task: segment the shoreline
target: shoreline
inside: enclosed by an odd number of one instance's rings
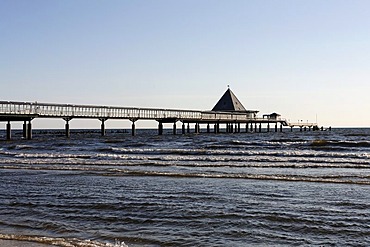
[[[52,245],[44,243],[40,243],[32,241],[20,240],[8,240],[0,239],[0,246],[5,247],[48,247],[55,246],[57,245]]]

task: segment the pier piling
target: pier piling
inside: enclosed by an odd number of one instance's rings
[[[28,135],[27,130],[28,126],[27,125],[27,121],[24,121],[23,126],[23,138],[26,139],[27,139],[27,133]]]
[[[105,136],[106,135],[105,122],[107,119],[99,119],[101,122],[101,136]]]
[[[158,135],[163,135],[163,124],[164,123],[160,122],[158,124]]]
[[[135,121],[132,121],[132,125],[131,132],[132,136],[135,136],[136,134],[136,130]]]
[[[70,138],[70,131],[69,120],[66,120],[65,129],[65,134],[67,138]]]
[[[177,133],[176,126],[176,122],[174,122],[173,127],[173,135],[176,135]]]
[[[32,124],[30,119],[28,124],[27,131],[27,139],[30,140],[32,139]]]
[[[6,125],[6,138],[7,140],[11,140],[11,124],[9,120],[8,123]]]

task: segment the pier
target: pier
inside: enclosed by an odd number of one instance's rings
[[[246,110],[229,88],[211,111],[207,111],[164,109],[125,107],[85,105],[61,104],[30,102],[0,101],[0,122],[6,122],[6,139],[11,140],[11,122],[18,121],[23,122],[23,138],[28,139],[32,139],[32,120],[43,118],[57,118],[64,119],[65,123],[65,134],[67,138],[70,137],[70,121],[74,119],[95,119],[100,121],[101,136],[106,134],[105,122],[111,119],[124,119],[132,122],[131,129],[131,134],[136,136],[136,127],[135,123],[140,120],[153,120],[158,122],[158,134],[163,135],[164,124],[172,124],[173,134],[177,134],[177,122],[182,122],[181,133],[186,134],[191,132],[190,128],[190,124],[194,125],[194,133],[199,133],[202,125],[206,129],[207,133],[220,133],[220,128],[225,129],[226,133],[255,132],[262,132],[262,124],[267,131],[283,131],[283,126],[288,126],[292,129],[296,126],[300,127],[301,131],[305,128],[314,130],[318,130],[317,123],[290,123],[278,114],[265,114],[262,118],[257,116],[258,111],[252,110]]]

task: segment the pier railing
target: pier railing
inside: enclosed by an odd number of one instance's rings
[[[107,106],[59,104],[22,102],[4,101],[0,101],[0,115],[16,116],[29,115],[44,118],[87,118],[110,119],[129,119],[134,121],[141,119],[153,119],[157,120],[166,119],[173,119],[181,121],[243,121],[265,121],[267,119],[257,118],[254,112],[238,113],[218,112],[187,110],[160,109],[148,108],[121,107]]]
[[[303,127],[310,127],[319,125],[317,123],[309,122],[300,122],[292,123],[294,122],[289,122],[288,125],[290,127],[296,127],[294,126]]]
[[[292,131],[294,126],[299,126],[301,131],[307,127],[314,130],[318,130],[317,124],[309,123],[290,123],[284,119],[270,115],[266,115],[262,118],[257,117],[257,111],[235,112],[202,111],[194,110],[183,110],[127,107],[105,106],[82,105],[58,104],[4,101],[0,101],[0,121],[6,121],[6,139],[11,140],[11,121],[23,121],[23,138],[28,139],[32,139],[32,126],[31,121],[35,118],[62,118],[66,121],[65,126],[66,137],[70,138],[70,132],[69,121],[75,118],[84,118],[99,119],[101,122],[101,135],[105,136],[105,121],[109,119],[127,119],[132,121],[132,135],[135,135],[136,131],[135,122],[138,120],[154,120],[158,121],[158,134],[163,135],[163,123],[173,123],[173,133],[177,134],[176,123],[182,121],[182,134],[186,134],[185,125],[187,122],[187,133],[190,133],[190,124],[195,124],[195,133],[200,133],[200,124],[207,124],[207,132],[210,133],[210,124],[214,124],[214,133],[220,133],[220,124],[226,124],[226,133],[237,133],[241,132],[241,123],[245,123],[245,131],[258,132],[262,132],[262,124],[266,124],[267,133],[270,131],[270,124],[275,124],[275,132],[278,132],[278,125],[280,122],[280,132],[282,132],[284,126],[290,126]]]

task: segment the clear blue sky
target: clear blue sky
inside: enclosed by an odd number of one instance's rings
[[[0,100],[5,100],[146,107],[204,110],[211,109],[227,88],[228,84],[247,109],[259,110],[261,114],[275,112],[292,121],[304,120],[315,121],[317,115],[319,124],[326,126],[370,126],[370,1],[348,0],[281,0],[230,1],[204,0],[141,0],[133,1],[69,0],[58,1],[42,0],[0,0]],[[71,127],[99,127],[99,123],[92,120],[80,122],[72,120]],[[53,127],[64,127],[61,120],[52,122]],[[36,126],[48,127],[37,119]],[[115,125],[130,126],[127,121]]]

